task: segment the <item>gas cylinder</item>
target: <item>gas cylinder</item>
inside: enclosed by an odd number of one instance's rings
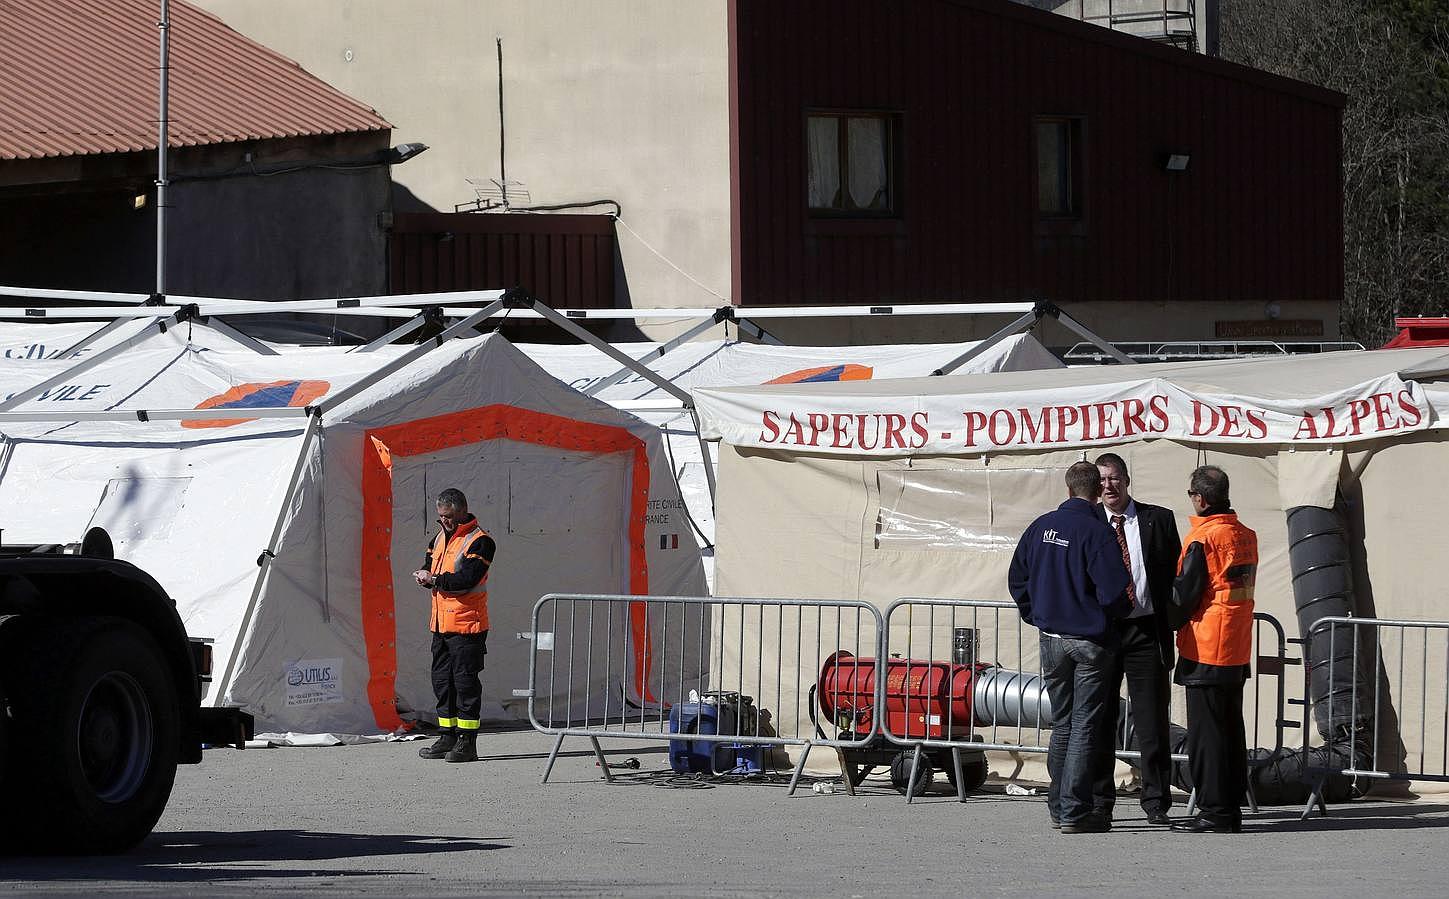
[[[971,665],[926,660],[893,658],[885,661],[885,683],[882,690],[883,712],[876,710],[876,660],[841,651],[831,654],[822,668],[817,692],[822,711],[841,730],[861,734],[869,731],[876,716],[883,713],[882,727],[897,737],[921,739],[946,739],[969,735],[973,721],[972,694],[976,673],[991,667],[982,663]]]

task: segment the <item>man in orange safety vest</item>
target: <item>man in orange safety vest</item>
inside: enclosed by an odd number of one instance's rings
[[[1172,624],[1178,627],[1175,682],[1185,687],[1188,721],[1186,749],[1199,812],[1196,817],[1173,825],[1173,831],[1193,833],[1241,833],[1241,807],[1247,786],[1247,752],[1243,713],[1243,688],[1251,669],[1258,545],[1255,532],[1240,523],[1230,506],[1228,475],[1220,468],[1212,465],[1198,467],[1191,475],[1188,494],[1195,513],[1179,561],[1179,573],[1174,583]]]
[[[432,678],[441,737],[433,744],[419,751],[420,757],[455,762],[477,761],[476,739],[480,721],[482,691],[478,673],[483,669],[489,623],[486,583],[496,548],[494,540],[468,511],[466,496],[459,490],[450,487],[439,494],[436,505],[440,528],[426,556],[424,567],[413,573],[418,585],[431,590]]]

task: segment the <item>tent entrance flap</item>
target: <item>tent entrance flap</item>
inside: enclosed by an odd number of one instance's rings
[[[647,449],[644,442],[624,428],[576,420],[503,404],[495,404],[366,431],[361,475],[363,503],[360,568],[362,576],[362,621],[368,670],[367,697],[378,726],[393,731],[405,726],[397,710],[398,662],[393,547],[395,461],[496,439],[595,453],[628,453],[631,461],[627,496],[630,513],[626,542],[629,591],[637,595],[649,594],[649,578],[644,540],[650,473]],[[641,609],[631,612],[629,642],[633,654],[630,689],[642,700],[648,700],[651,667],[648,635]]]

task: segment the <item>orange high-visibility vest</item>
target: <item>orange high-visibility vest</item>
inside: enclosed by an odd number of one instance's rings
[[[1191,542],[1202,542],[1208,577],[1203,600],[1187,623],[1177,632],[1177,648],[1182,657],[1201,663],[1220,666],[1242,665],[1251,662],[1255,587],[1258,556],[1256,533],[1240,523],[1236,514],[1227,513],[1203,517],[1191,516],[1192,528],[1185,538],[1178,564],[1180,570]]]
[[[432,597],[431,630],[436,633],[473,634],[481,633],[489,629],[487,582],[489,573],[485,571],[484,578],[466,592],[446,592],[433,588]],[[431,572],[435,576],[444,573],[457,573],[458,565],[464,556],[474,552],[475,542],[490,535],[474,520],[455,527],[450,538],[445,531],[440,530],[435,539],[432,550]]]

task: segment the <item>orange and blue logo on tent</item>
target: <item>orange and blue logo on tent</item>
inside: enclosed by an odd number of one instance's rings
[[[873,374],[873,367],[850,363],[845,363],[804,369],[789,373],[762,383],[767,384],[784,384],[818,382],[869,380]]]
[[[250,383],[239,385],[207,399],[196,405],[197,410],[220,408],[253,409],[294,407],[304,407],[325,394],[330,388],[330,383],[323,380],[284,380],[267,383]],[[252,418],[185,420],[180,423],[185,428],[212,428],[225,427],[256,420]]]

